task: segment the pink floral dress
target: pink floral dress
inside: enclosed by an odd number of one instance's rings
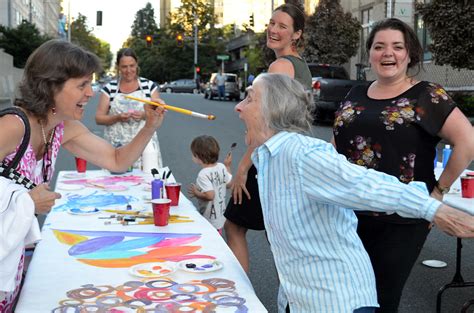
[[[32,180],[35,184],[39,184],[43,183],[43,170],[47,171],[46,176],[50,181],[53,175],[55,163],[63,137],[64,131],[64,123],[61,123],[56,126],[55,133],[52,140],[51,150],[48,157],[37,160],[37,156],[35,154],[31,145],[29,144],[25,153],[16,169],[22,174]],[[8,313],[13,311],[13,306],[19,293],[24,265],[24,252],[19,262],[16,278],[16,286],[14,291],[9,293],[0,293],[0,313]],[[14,157],[20,146],[17,146],[16,151],[5,158],[6,161],[10,162]],[[42,165],[46,162],[45,166]]]

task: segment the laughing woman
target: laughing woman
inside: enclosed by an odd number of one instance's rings
[[[256,177],[256,168],[252,164],[250,156],[254,149],[249,147],[239,164],[237,172],[232,181],[232,197],[229,202],[225,214],[226,219],[225,228],[228,244],[245,271],[249,273],[249,259],[246,235],[248,229],[259,230],[265,230]],[[300,56],[298,51],[303,45],[303,35],[305,23],[305,16],[304,9],[297,3],[293,4],[288,2],[274,9],[267,28],[267,47],[273,50],[277,59],[268,67],[268,72],[284,74],[299,81],[307,90],[311,89],[311,74],[305,60]]]
[[[138,159],[146,145],[162,122],[164,117],[163,110],[145,106],[145,123],[128,145],[116,148],[87,129],[80,121],[84,113],[84,107],[93,95],[91,84],[92,74],[100,69],[100,61],[95,55],[65,41],[51,40],[40,46],[29,58],[25,67],[22,80],[19,85],[20,96],[15,101],[15,105],[25,113],[31,128],[31,135],[28,147],[16,170],[38,185],[30,191],[24,189],[17,192],[26,193],[27,202],[35,209],[27,212],[24,207],[11,218],[12,225],[6,225],[3,216],[6,212],[1,210],[2,226],[0,234],[0,275],[0,312],[11,312],[15,299],[18,294],[23,266],[23,257],[21,251],[16,260],[15,272],[7,273],[8,279],[4,274],[4,262],[15,252],[7,250],[11,247],[18,246],[22,250],[21,242],[25,238],[17,238],[23,218],[35,219],[33,213],[44,214],[49,212],[56,199],[60,198],[60,194],[50,191],[48,184],[53,176],[55,162],[61,145],[73,155],[84,159],[100,167],[115,171],[124,171]],[[10,114],[0,118],[0,143],[0,159],[7,163],[11,162],[17,151],[25,133],[25,125],[18,116]],[[9,183],[8,179],[0,177],[1,183]],[[19,239],[18,243],[12,243],[13,238]],[[13,227],[15,232],[7,232]],[[5,193],[6,189],[2,188],[1,193]]]
[[[410,71],[419,67],[422,60],[422,48],[414,31],[405,23],[397,19],[386,19],[374,25],[366,43],[371,68],[376,77],[375,81],[366,86],[357,86],[352,89],[337,112],[334,127],[334,135],[337,151],[345,155],[350,162],[380,171],[394,176],[404,183],[409,183],[415,180],[425,182],[432,197],[441,200],[451,185],[474,158],[474,132],[472,126],[443,88],[436,84],[425,81],[418,81]],[[397,312],[404,285],[429,233],[431,227],[429,222],[423,219],[408,218],[395,214],[382,214],[368,210],[357,212],[358,224],[357,231],[370,257],[375,272],[380,313]],[[436,147],[441,138],[454,146],[453,152],[440,177],[436,180],[433,169]]]

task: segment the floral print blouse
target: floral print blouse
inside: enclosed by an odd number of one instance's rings
[[[434,165],[436,146],[440,139],[437,134],[441,129],[446,119],[455,107],[455,104],[443,88],[436,84],[425,81],[421,81],[400,95],[390,99],[371,99],[367,95],[369,85],[362,85],[354,87],[348,94],[336,113],[333,131],[338,152],[345,155],[350,162],[396,176],[401,182],[408,183],[413,180],[422,181],[426,183],[430,193],[435,186]]]

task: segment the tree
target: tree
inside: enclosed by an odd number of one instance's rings
[[[305,34],[306,44],[304,55],[307,61],[312,62],[335,64],[339,65],[348,62],[349,59],[357,53],[358,46],[360,39],[360,31],[361,27],[360,22],[349,13],[344,13],[339,0],[321,0],[316,8],[315,12],[312,16],[308,17]]]
[[[133,48],[139,59],[140,75],[155,81],[170,81],[180,78],[193,77],[194,69],[194,43],[193,38],[194,12],[196,12],[196,21],[199,29],[198,46],[198,64],[201,69],[201,76],[206,76],[210,73],[215,72],[217,67],[216,54],[225,52],[225,38],[230,34],[229,27],[225,28],[225,32],[221,29],[214,29],[215,19],[212,6],[205,0],[183,0],[181,6],[174,14],[170,14],[166,28],[156,30],[152,47],[147,47],[143,36],[151,31],[145,28],[155,20],[153,8],[149,4],[141,10],[142,14],[136,14],[132,29],[132,35],[123,46]],[[183,47],[178,47],[176,40],[176,34],[182,34],[184,38]],[[140,18],[145,19],[140,24]]]
[[[32,24],[25,20],[16,28],[9,28],[0,24],[0,48],[4,48],[5,52],[13,56],[13,62],[15,67],[22,68],[24,67],[29,56],[33,51],[43,43],[51,38],[47,36],[41,35],[39,31],[34,24]]]
[[[141,9],[136,13],[134,21],[132,27],[131,36],[137,38],[142,38],[144,39],[146,35],[156,35],[158,32],[158,27],[155,19],[154,10],[150,2],[145,5],[145,8]]]
[[[77,18],[71,23],[71,39],[72,43],[76,44],[93,53],[97,55],[101,59],[103,70],[107,69],[111,66],[112,56],[110,48],[110,44],[100,40],[93,35],[91,30],[87,26],[87,17],[79,13]]]
[[[169,15],[168,25],[171,31],[180,32],[187,36],[193,37],[195,18],[196,14],[196,22],[199,32],[200,37],[205,36],[208,30],[213,29],[216,22],[216,17],[214,13],[214,9],[210,1],[204,0],[182,0],[179,8]]]
[[[429,48],[433,55],[435,64],[442,65],[449,65],[455,68],[460,69],[464,68],[474,70],[474,38],[473,34],[474,24],[474,4],[468,0],[434,0],[426,4],[417,3],[416,8],[417,13],[421,14],[425,25],[431,36],[433,42]]]

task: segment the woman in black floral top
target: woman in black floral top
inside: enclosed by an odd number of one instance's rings
[[[351,162],[396,176],[401,181],[407,183],[415,180],[425,182],[431,195],[439,200],[443,198],[443,193],[456,179],[474,158],[474,132],[471,125],[443,88],[436,84],[424,81],[418,81],[408,74],[408,70],[417,67],[419,71],[422,58],[422,49],[416,35],[408,25],[397,19],[388,19],[380,22],[373,27],[366,44],[371,67],[377,77],[375,81],[365,86],[356,86],[348,94],[337,112],[334,127],[334,142],[339,153],[344,154]],[[370,257],[375,271],[380,308],[376,312],[397,312],[403,287],[427,237],[430,227],[429,223],[423,220],[402,217],[396,214],[386,215],[369,211],[357,213],[359,221],[358,232]],[[454,146],[450,160],[437,182],[433,169],[436,147],[440,139],[444,139]]]

